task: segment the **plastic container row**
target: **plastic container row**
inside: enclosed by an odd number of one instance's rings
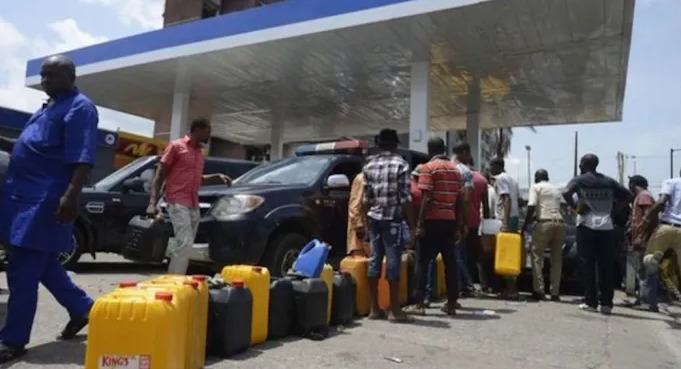
[[[97,299],[90,314],[90,323],[86,353],[86,369],[113,368],[196,369],[204,367],[206,353],[222,357],[227,357],[270,339],[275,339],[295,334],[305,337],[326,337],[329,324],[343,324],[352,320],[355,303],[355,284],[348,273],[334,273],[330,265],[325,265],[321,278],[301,278],[297,277],[271,278],[267,268],[255,266],[230,266],[223,269],[221,276],[228,284],[218,288],[209,288],[205,276],[182,276],[166,275],[140,283],[122,282],[115,290]]]

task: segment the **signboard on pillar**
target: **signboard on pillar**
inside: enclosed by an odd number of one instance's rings
[[[150,155],[161,155],[167,146],[167,141],[147,137],[125,132],[119,132],[118,137],[118,141],[115,152],[114,161],[114,168],[118,169],[126,165],[139,157]]]

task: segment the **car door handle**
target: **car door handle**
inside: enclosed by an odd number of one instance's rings
[[[101,202],[90,202],[85,205],[85,208],[89,213],[94,214],[100,214],[104,212],[105,204]]]

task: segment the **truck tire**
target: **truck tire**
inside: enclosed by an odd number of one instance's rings
[[[85,245],[85,238],[79,230],[74,228],[73,235],[74,249],[70,252],[59,253],[59,260],[66,270],[71,270],[75,269],[83,252]]]
[[[307,242],[306,236],[296,233],[282,233],[273,237],[268,246],[262,261],[263,266],[267,267],[272,275],[279,277],[284,276],[293,265],[300,252]]]

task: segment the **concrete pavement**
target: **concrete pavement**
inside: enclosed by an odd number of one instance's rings
[[[356,324],[341,331],[335,330],[325,341],[314,341],[291,338],[281,341],[270,342],[254,347],[244,354],[225,360],[209,360],[207,369],[231,368],[268,369],[286,368],[309,369],[364,368],[385,369],[392,368],[493,369],[541,369],[554,368],[567,369],[604,368],[627,369],[669,369],[681,367],[681,322],[673,318],[681,309],[670,308],[672,314],[653,314],[618,307],[610,317],[579,311],[573,302],[512,303],[493,300],[466,299],[461,301],[464,307],[456,318],[444,317],[437,308],[430,311],[432,315],[418,319],[418,323],[397,325],[382,321],[358,320]],[[3,367],[21,369],[52,368],[82,368],[85,349],[84,339],[73,342],[55,342],[55,338],[68,317],[45,289],[40,289],[40,303],[29,354],[21,361]],[[160,268],[120,263],[118,258],[103,256],[99,257],[113,262],[102,264],[86,264],[73,278],[93,296],[105,293],[122,280],[140,280],[163,272]],[[0,311],[3,315],[7,296],[0,296]]]

